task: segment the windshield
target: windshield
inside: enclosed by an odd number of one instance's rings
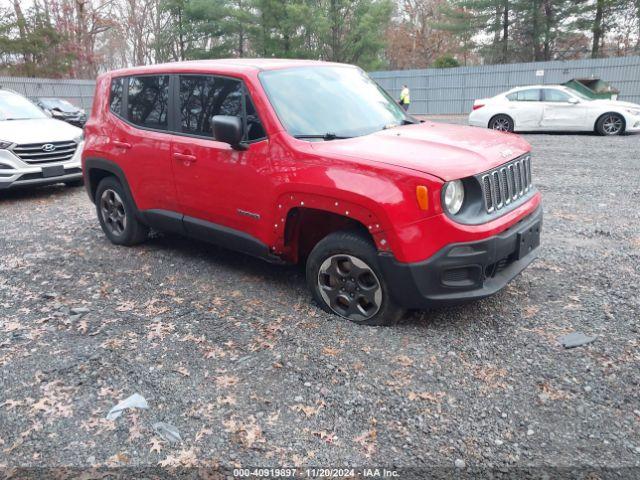
[[[260,76],[261,82],[280,120],[288,132],[294,136],[317,136],[326,140],[331,139],[366,135],[382,129],[414,121],[407,116],[400,106],[360,69],[352,67],[319,66],[321,67],[302,67],[261,72]]]
[[[63,112],[74,112],[79,109],[66,100],[62,99],[54,98],[39,98],[40,102],[48,109],[56,109]]]
[[[5,91],[0,91],[0,120],[12,120],[35,119],[48,118],[38,107],[20,95]]]

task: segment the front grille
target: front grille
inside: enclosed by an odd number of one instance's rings
[[[64,142],[56,142],[16,145],[12,150],[20,159],[30,164],[38,164],[56,162],[62,162],[70,160],[73,156],[78,146],[75,141],[66,141]]]
[[[486,212],[491,213],[501,209],[528,193],[532,186],[531,169],[531,160],[530,155],[525,155],[492,170],[479,175],[482,188]]]

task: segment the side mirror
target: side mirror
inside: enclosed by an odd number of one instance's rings
[[[243,123],[240,117],[223,115],[217,115],[212,117],[212,123],[214,140],[230,144],[234,149],[243,150],[247,148],[242,144],[243,132]]]
[[[568,103],[576,105],[575,104],[581,103],[580,102],[577,98],[573,97],[570,97],[568,101]]]

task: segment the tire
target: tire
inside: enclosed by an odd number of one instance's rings
[[[498,131],[507,132],[514,132],[514,123],[513,119],[509,116],[504,114],[499,114],[491,118],[488,124],[488,128]]]
[[[609,136],[622,135],[625,130],[625,123],[624,118],[620,114],[612,112],[608,112],[599,117],[596,123],[596,132],[603,136]]]
[[[98,218],[103,231],[107,237],[113,244],[129,246],[139,244],[148,238],[149,229],[136,218],[136,210],[121,184],[115,177],[110,176],[103,179],[99,184],[96,191],[95,201]]]
[[[380,269],[377,258],[377,250],[370,240],[363,235],[352,231],[340,231],[330,234],[317,243],[309,255],[306,265],[306,281],[316,302],[326,311],[337,315],[358,324],[377,326],[390,326],[398,322],[405,312],[390,296],[389,289]]]
[[[64,182],[65,186],[72,188],[75,188],[80,187],[84,185],[84,183],[83,179],[78,179],[80,180],[75,180]]]

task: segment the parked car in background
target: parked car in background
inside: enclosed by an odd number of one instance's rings
[[[86,121],[86,112],[82,109],[74,105],[65,99],[48,97],[39,97],[34,99],[35,103],[53,118],[64,121],[81,128],[83,127]]]
[[[596,132],[602,135],[618,135],[628,132],[640,132],[640,105],[616,100],[592,99],[568,87],[556,85],[537,85],[539,86],[518,87],[491,98],[476,100],[469,116],[469,124],[473,126],[486,127],[496,130],[509,132],[540,131],[575,131]]]
[[[360,324],[379,325],[395,323],[406,308],[421,309],[486,297],[503,288],[535,258],[542,225],[541,195],[532,183],[530,145],[521,138],[467,127],[419,121],[411,117],[360,68],[334,63],[269,59],[241,59],[179,63],[124,69],[99,76],[92,111],[85,128],[86,142],[82,157],[86,188],[106,237],[115,244],[132,245],[145,240],[150,227],[212,242],[276,263],[305,262],[307,283],[316,301],[325,310]]]
[[[70,186],[82,185],[81,154],[83,143],[83,133],[81,129],[58,120],[50,118],[40,109],[30,101],[16,92],[0,89],[0,190],[11,187],[49,184],[62,182]]]

